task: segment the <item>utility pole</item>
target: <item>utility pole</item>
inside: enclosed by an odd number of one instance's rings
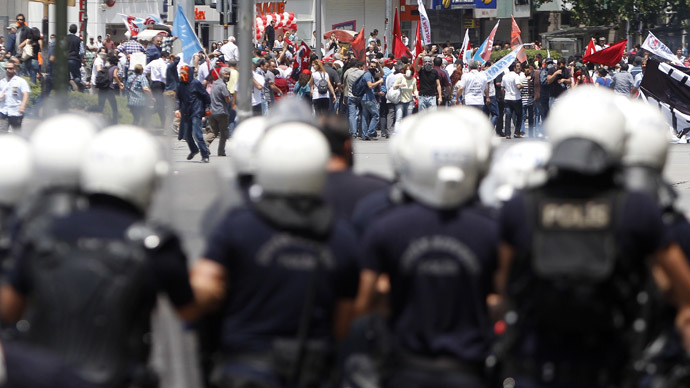
[[[323,57],[322,56],[321,48],[322,40],[322,0],[315,0],[314,10],[315,16],[315,29],[316,33],[315,42],[315,51],[319,58]]]
[[[66,52],[66,42],[65,42],[67,27],[67,0],[56,0],[55,5],[55,20],[56,42],[57,46],[55,50],[55,55],[54,70],[53,74],[54,84],[56,107],[59,111],[66,111],[68,108],[67,85],[69,80],[68,77],[68,70]]]
[[[251,57],[253,50],[252,40],[254,34],[253,17],[254,1],[244,0],[238,2],[238,22],[237,35],[239,55],[239,62],[238,66],[239,76],[239,84],[237,96],[238,100],[238,108],[237,115],[240,122],[251,116],[251,96],[254,88],[253,81],[253,69]]]

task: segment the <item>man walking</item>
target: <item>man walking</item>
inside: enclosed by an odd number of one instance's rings
[[[225,145],[228,138],[228,128],[229,106],[231,99],[227,86],[229,80],[231,75],[231,70],[228,68],[222,68],[220,72],[221,76],[213,83],[211,93],[211,114],[207,119],[212,131],[206,135],[206,139],[207,145],[210,146],[214,139],[220,135],[220,139],[218,145],[218,156],[226,156],[225,149]]]
[[[179,103],[181,117],[180,126],[180,133],[186,141],[190,151],[187,160],[192,160],[201,150],[203,163],[209,163],[210,154],[203,137],[201,121],[205,114],[206,106],[210,104],[210,96],[198,80],[193,78],[193,69],[185,65],[180,68],[180,83],[177,89],[177,96]]]
[[[505,131],[506,139],[511,139],[511,119],[516,118],[513,120],[514,126],[514,137],[518,138],[523,136],[521,135],[522,111],[522,101],[521,90],[523,86],[522,78],[520,74],[521,66],[519,63],[515,62],[509,66],[509,73],[503,77],[502,84],[502,89],[505,94],[504,98],[505,102]]]
[[[345,72],[343,79],[345,87],[345,95],[347,98],[348,114],[350,133],[353,138],[357,137],[358,132],[358,128],[357,124],[360,111],[361,98],[355,97],[352,93],[352,88],[354,84],[364,73],[364,65],[361,61],[355,60],[355,64]]]
[[[458,101],[460,96],[462,96],[465,105],[477,108],[483,111],[484,109],[484,104],[489,105],[490,101],[488,84],[485,78],[479,74],[478,69],[479,65],[477,61],[471,60],[469,64],[470,73],[464,74],[460,81],[458,92]]]
[[[378,63],[374,61],[370,62],[368,72],[364,73],[364,79],[367,84],[367,89],[361,100],[362,112],[362,139],[366,141],[371,140],[377,140],[377,135],[376,130],[379,123],[379,106],[374,93],[374,89],[383,83],[383,76],[378,81],[374,81],[374,76],[378,69]]]
[[[73,90],[77,90],[81,91],[81,65],[85,52],[83,41],[76,34],[78,28],[76,24],[71,24],[69,28],[69,33],[66,38],[68,66],[69,72],[71,76]]]
[[[147,64],[144,69],[144,73],[150,76],[151,82],[151,89],[155,102],[155,110],[159,116],[162,128],[167,128],[167,120],[165,108],[165,101],[163,93],[166,88],[166,74],[168,65],[167,61],[169,54],[168,52],[163,52],[160,58],[154,60]]]
[[[30,89],[26,80],[16,75],[17,66],[13,61],[8,61],[5,68],[7,78],[0,80],[0,132],[8,132],[8,128],[15,130],[20,130],[24,114],[29,97]]]
[[[423,66],[418,66],[418,60],[415,65],[419,75],[419,90],[420,94],[419,103],[419,111],[431,110],[435,110],[437,106],[442,103],[442,91],[439,74],[433,67],[433,59],[429,56],[423,56]]]
[[[238,48],[235,42],[235,36],[230,36],[227,43],[220,47],[220,52],[224,55],[226,63],[230,63],[230,61],[239,61],[238,52]]]

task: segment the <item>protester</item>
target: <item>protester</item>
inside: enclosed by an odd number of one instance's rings
[[[326,71],[321,61],[318,59],[312,62],[314,69],[309,84],[309,86],[312,92],[312,103],[316,114],[320,115],[328,113],[329,109],[329,104],[332,100],[334,104],[336,100],[336,95],[328,73]]]
[[[193,78],[194,69],[185,65],[180,68],[180,79],[181,83],[177,86],[176,96],[179,102],[180,118],[180,134],[185,140],[190,151],[186,160],[192,160],[200,151],[202,163],[210,163],[210,153],[203,138],[202,125],[202,119],[206,113],[206,108],[210,103],[210,96],[198,80]]]
[[[231,97],[226,83],[230,80],[231,70],[227,67],[220,70],[221,76],[218,80],[214,81],[210,98],[210,116],[208,116],[207,121],[211,128],[211,131],[205,138],[208,148],[216,137],[220,137],[218,144],[217,156],[226,156],[225,148],[226,142],[229,136],[229,125],[228,121],[229,115],[229,109],[231,101]]]
[[[143,68],[141,64],[136,64],[133,71],[133,76],[128,77],[126,89],[128,105],[133,117],[133,125],[138,125],[145,126],[148,121],[148,111],[151,94],[151,90],[147,79],[143,73]]]
[[[21,129],[23,119],[29,98],[30,88],[26,80],[17,75],[18,65],[13,62],[8,62],[5,66],[6,77],[0,81],[0,132],[8,132],[8,129],[16,131]]]

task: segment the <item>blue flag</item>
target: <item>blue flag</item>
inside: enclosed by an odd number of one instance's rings
[[[193,29],[185,15],[182,6],[178,3],[177,9],[172,30],[172,35],[178,37],[182,45],[183,56],[182,60],[188,63],[191,63],[193,56],[203,49],[196,36]]]
[[[481,57],[481,53],[483,53],[487,44],[488,40],[488,37],[477,50],[475,53],[474,57],[471,59],[481,62],[483,65],[486,61]]]

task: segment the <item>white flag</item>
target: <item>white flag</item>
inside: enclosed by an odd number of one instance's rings
[[[422,0],[417,0],[418,4],[418,9],[420,17],[420,21],[421,25],[420,31],[422,35],[424,45],[428,45],[432,43],[431,36],[431,29],[429,20]]]
[[[504,72],[511,64],[515,62],[519,51],[523,48],[523,45],[519,45],[512,51],[486,70],[479,73],[484,76],[487,82],[494,80],[500,74]]]
[[[653,34],[650,31],[647,37],[641,47],[662,58],[680,66],[684,66],[668,47],[664,44]]]
[[[464,54],[467,49],[470,42],[469,35],[469,29],[466,29],[466,32],[463,41],[462,46],[459,57],[463,58],[464,56]]]

